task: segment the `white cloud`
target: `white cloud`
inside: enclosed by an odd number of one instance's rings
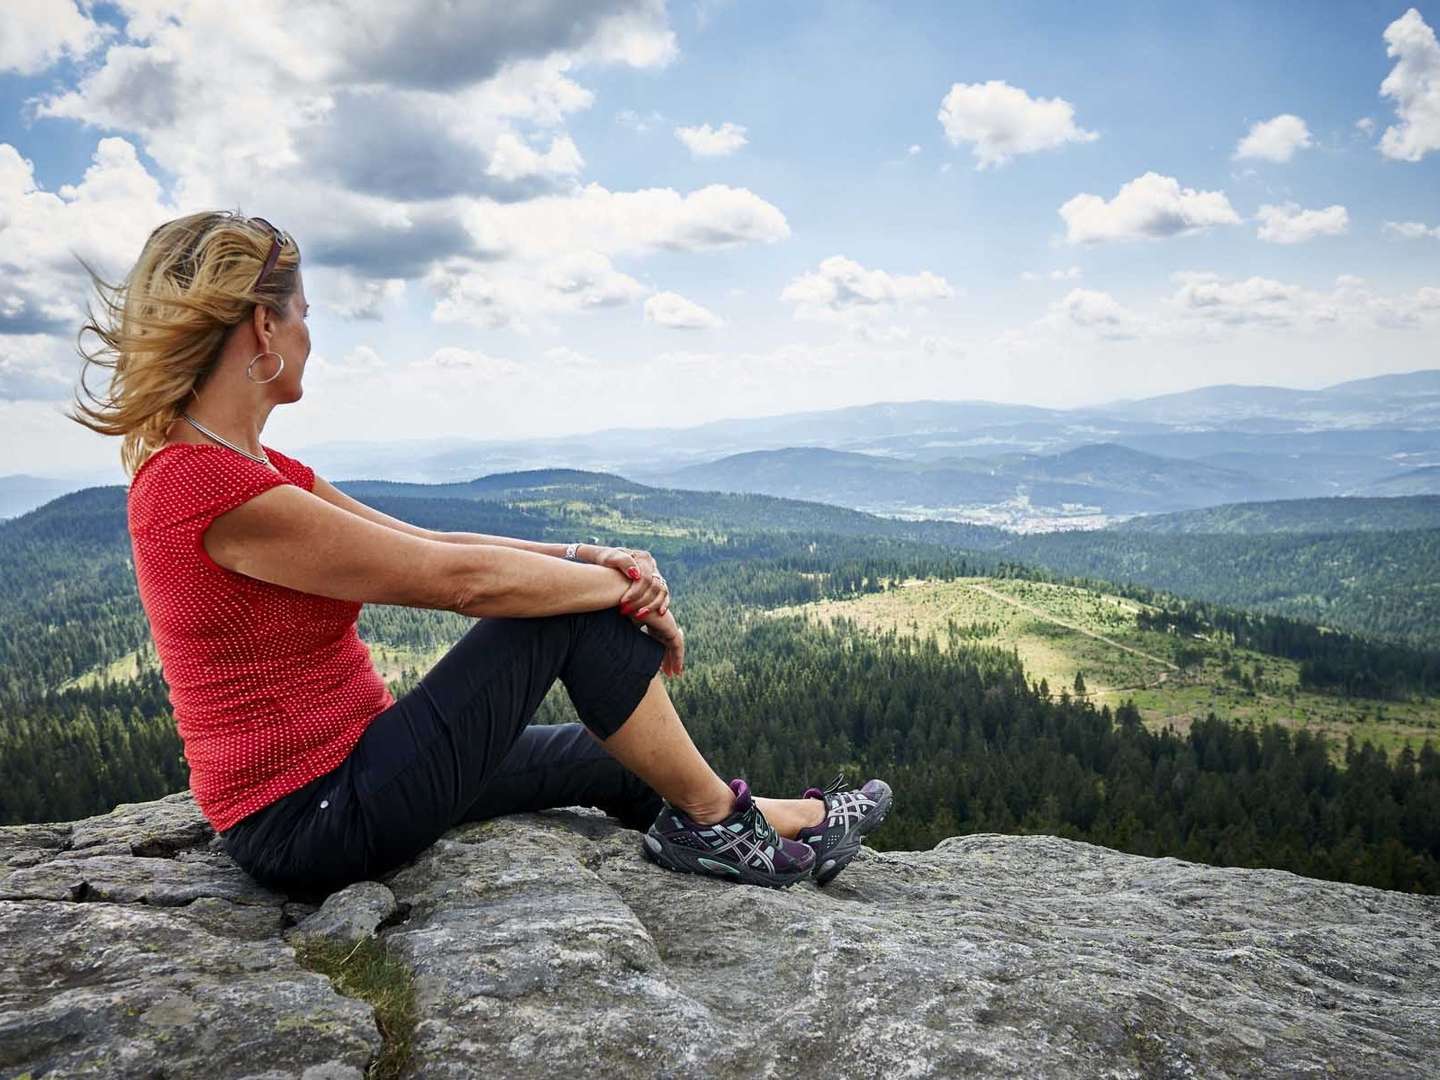
[[[163,199],[160,187],[138,159],[134,147],[122,138],[105,138],[100,143],[80,184],[63,186],[55,193],[42,190],[36,182],[32,164],[8,144],[0,143],[0,229],[5,240],[0,246],[0,334],[61,332],[71,337],[79,328],[89,283],[76,255],[88,261],[110,280],[117,280],[130,266],[151,230],[174,211]]]
[[[544,197],[577,198],[580,212],[608,210],[578,185],[584,159],[563,125],[568,115],[591,106],[594,95],[571,77],[576,69],[595,64],[664,65],[677,54],[662,0],[598,0],[578,12],[559,2],[524,5],[514,13],[489,5],[455,5],[447,0],[420,0],[401,9],[377,0],[331,3],[229,5],[193,0],[172,3],[132,0],[119,8],[126,21],[124,43],[110,48],[75,88],[39,99],[36,113],[130,133],[175,181],[175,203],[187,207],[242,206],[295,230],[310,266],[337,266],[359,277],[416,279],[459,258],[491,261],[527,257],[523,237],[496,248],[483,228],[473,236],[466,225],[495,204],[507,209]],[[532,261],[595,245],[582,242],[528,254]]]
[[[993,343],[1008,352],[1024,350],[1050,354],[1086,342],[1140,340],[1167,347],[1215,343],[1246,334],[1318,335],[1331,342],[1349,337],[1361,348],[1373,347],[1375,329],[1425,334],[1440,326],[1440,287],[1423,287],[1410,292],[1386,295],[1374,292],[1362,279],[1341,275],[1328,292],[1260,276],[1229,278],[1210,272],[1183,272],[1172,275],[1173,291],[1147,307],[1129,306],[1107,292],[1075,288],[1026,327],[1004,331]]]
[[[1289,162],[1297,150],[1313,146],[1313,140],[1304,120],[1292,114],[1281,114],[1267,121],[1257,122],[1241,140],[1232,155],[1234,159],[1259,159],[1279,163]]]
[[[382,2],[227,5],[200,0],[128,0],[117,7],[124,33],[73,84],[37,98],[35,114],[129,134],[130,141],[105,137],[85,183],[53,194],[36,190],[31,168],[9,147],[0,147],[0,225],[5,226],[9,255],[0,254],[0,334],[34,330],[74,332],[82,283],[68,261],[68,247],[102,255],[101,266],[118,275],[133,261],[150,227],[183,210],[220,206],[260,213],[295,233],[305,255],[308,286],[317,304],[347,319],[377,319],[402,300],[409,280],[433,291],[433,319],[528,332],[554,318],[640,301],[655,291],[612,265],[617,256],[720,251],[789,237],[785,215],[750,190],[715,184],[685,193],[664,187],[614,192],[580,178],[586,163],[564,124],[595,98],[575,77],[586,65],[662,66],[678,55],[663,0],[598,0],[578,12],[554,0],[508,12],[491,5],[455,5],[448,0],[419,0],[401,10]],[[174,182],[172,202],[135,156],[138,144]],[[714,135],[722,141],[744,131],[726,124]]]
[[[953,297],[955,292],[944,278],[928,271],[913,275],[895,275],[879,270],[867,270],[856,262],[843,256],[835,255],[823,260],[815,271],[800,275],[787,285],[781,293],[781,300],[794,305],[797,318],[833,319],[854,314],[883,313],[900,306]]]
[[[79,386],[79,361],[69,340],[46,334],[0,333],[0,402],[69,400],[73,397],[86,398]],[[85,378],[92,393],[103,394],[105,388],[93,372]],[[0,291],[0,320],[4,319],[5,294]],[[7,431],[7,438],[13,437],[13,432]]]
[[[342,318],[356,320],[378,320],[383,319],[384,309],[397,303],[406,295],[406,283],[404,279],[361,278],[344,271],[333,271],[320,275],[317,283],[314,275],[306,276],[306,295]]]
[[[90,19],[73,0],[7,0],[3,17],[0,21],[0,72],[10,71],[22,75],[35,75],[50,67],[63,56],[74,58],[82,57],[98,46],[109,31]]]
[[[1028,271],[1022,272],[1020,276],[1023,281],[1063,281],[1079,279],[1082,275],[1082,269],[1078,266],[1073,265],[1065,268],[1051,270],[1046,272]]]
[[[561,367],[576,370],[592,370],[598,368],[599,362],[591,356],[568,346],[554,346],[544,351],[542,355],[548,361]]]
[[[1201,317],[1208,321],[1232,325],[1259,324],[1274,326],[1290,326],[1300,318],[1307,306],[1307,293],[1300,287],[1257,276],[1244,279],[1226,279],[1217,274],[1188,272],[1173,275],[1179,286],[1169,302],[1184,314]]]
[[[1077,288],[1070,291],[1063,299],[1052,305],[1049,314],[1051,318],[1067,321],[1074,326],[1089,330],[1108,340],[1122,340],[1137,337],[1141,332],[1140,321],[1134,314],[1107,292]]]
[[[1073,244],[1144,238],[1155,238],[1194,233],[1213,226],[1239,224],[1241,220],[1222,191],[1208,192],[1184,188],[1173,178],[1149,172],[1122,186],[1115,198],[1109,201],[1092,194],[1080,194],[1066,202],[1058,211],[1067,226],[1067,241]]]
[[[1387,55],[1396,59],[1396,65],[1380,85],[1380,94],[1394,99],[1398,124],[1388,127],[1382,135],[1379,148],[1382,154],[1392,159],[1413,162],[1419,161],[1428,153],[1440,148],[1440,48],[1434,32],[1414,7],[1386,27],[1383,37],[1387,44]]]
[[[1420,222],[1394,222],[1388,221],[1384,223],[1384,231],[1409,239],[1431,238],[1440,239],[1440,226],[1429,226]]]
[[[539,176],[573,176],[579,173],[583,165],[583,160],[573,140],[568,135],[552,137],[548,151],[540,154],[512,132],[503,132],[497,137],[486,171],[487,175],[510,181]]]
[[[1376,125],[1374,119],[1370,117],[1363,117],[1355,121],[1354,126],[1359,133],[1367,136],[1372,134]]]
[[[528,333],[534,319],[634,303],[649,292],[639,281],[614,269],[608,257],[596,251],[574,251],[535,265],[510,264],[496,267],[459,261],[436,269],[427,276],[427,283],[438,298],[432,315],[438,322],[462,322],[493,329],[512,327]]]
[[[917,144],[911,144],[907,149],[907,156],[913,156],[919,154],[922,150],[921,146]]]
[[[674,329],[712,329],[724,324],[719,317],[700,305],[676,293],[667,291],[658,293],[647,299],[644,306],[645,318],[659,325]]]
[[[1099,138],[1097,133],[1081,129],[1075,123],[1073,105],[1061,98],[1031,98],[1026,91],[996,79],[984,83],[954,84],[943,99],[937,116],[951,144],[971,143],[978,169],[1001,165],[1017,155],[1055,148],[1071,142],[1088,142]]]
[[[612,254],[665,250],[678,251],[718,250],[754,243],[770,243],[789,237],[790,230],[782,212],[747,189],[713,184],[683,196],[671,188],[652,188],[629,192],[612,192],[593,182],[568,197],[547,196],[509,205],[485,203],[466,208],[465,224],[477,244],[489,250],[530,257],[577,249],[590,249]]]
[[[615,118],[616,123],[639,134],[645,134],[665,121],[661,112],[653,110],[648,114],[643,115],[633,110],[626,109],[616,113]]]
[[[437,349],[426,358],[411,361],[410,370],[431,368],[441,370],[461,370],[475,374],[483,378],[501,378],[518,373],[520,369],[517,363],[509,359],[494,357],[480,351],[448,346]]]
[[[1418,330],[1440,315],[1440,291],[1428,286],[1411,292],[1386,295],[1375,293],[1362,278],[1342,274],[1328,293],[1257,276],[1244,279],[1227,279],[1213,273],[1181,273],[1173,276],[1179,287],[1166,304],[1182,319],[1182,328],[1213,332],[1219,329],[1255,327],[1332,334],[1349,332],[1364,333],[1373,329]]]
[[[747,144],[746,127],[726,121],[718,128],[712,128],[708,123],[691,127],[677,127],[674,133],[695,157],[728,156]]]
[[[1347,209],[1339,204],[1316,210],[1307,210],[1292,202],[1279,205],[1262,205],[1256,215],[1260,225],[1257,234],[1259,239],[1272,243],[1295,244],[1321,236],[1342,235],[1348,230],[1349,221]]]

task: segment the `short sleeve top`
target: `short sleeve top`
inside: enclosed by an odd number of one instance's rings
[[[395,702],[355,627],[363,604],[303,592],[238,573],[216,563],[204,549],[203,534],[213,519],[277,485],[292,484],[312,491],[315,473],[307,464],[261,444],[278,471],[219,444],[170,443],[151,453],[132,478],[126,502],[139,597],[148,618],[190,773],[190,785],[201,811],[218,832],[340,765],[374,717]]]

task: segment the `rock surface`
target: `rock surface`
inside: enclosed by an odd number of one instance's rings
[[[359,1079],[382,1045],[371,1008],[298,965],[291,945],[302,931],[343,939],[375,932],[414,973],[418,1019],[408,1073],[422,1077],[1053,1076],[1057,1077],[1434,1076],[1440,1061],[1440,900],[1304,879],[1284,872],[1210,868],[1169,859],[1147,859],[1047,837],[952,837],[930,852],[864,852],[831,886],[774,891],[663,871],[640,857],[636,834],[591,810],[517,815],[458,828],[384,882],[342,891],[317,909],[260,888],[230,861],[185,794],[71,824],[0,828],[0,1076]]]

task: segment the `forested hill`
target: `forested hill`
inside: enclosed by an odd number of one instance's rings
[[[545,507],[562,521],[624,524],[637,529],[682,528],[704,535],[722,535],[728,531],[815,532],[927,543],[969,553],[976,565],[1018,562],[1065,576],[1139,585],[1185,597],[1317,623],[1363,636],[1431,651],[1440,645],[1440,522],[1440,497],[1303,499],[1241,504],[1159,517],[1153,532],[1139,518],[1129,527],[1020,535],[994,527],[943,521],[901,521],[819,503],[768,496],[649,487],[607,474],[566,469],[495,474],[466,484],[421,485],[363,481],[341,485],[359,498],[405,498],[410,519],[434,528],[457,512],[449,499],[507,501],[521,507]]]
[[[1440,528],[1440,495],[1419,495],[1389,498],[1343,497],[1236,503],[1185,511],[1137,517],[1108,527],[1106,531],[1163,534],[1190,533],[1248,535],[1283,532],[1306,533],[1338,533]]]

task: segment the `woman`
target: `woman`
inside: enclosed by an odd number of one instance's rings
[[[420,529],[341,493],[302,462],[260,442],[272,409],[299,400],[310,343],[298,246],[264,219],[214,212],[186,216],[158,227],[119,286],[94,280],[105,306],[85,327],[103,343],[85,359],[113,369],[109,396],[73,418],[104,434],[123,436],[122,463],[131,477],[127,507],[138,587],[167,683],[197,803],[237,862],[259,881],[290,892],[318,893],[381,874],[408,861],[456,823],[555,806],[592,805],[645,832],[644,853],[664,867],[784,887],[810,874],[822,885],[842,869],[891,805],[889,788],[875,779],[858,791],[810,788],[798,799],[755,798],[741,778],[724,783],[697,752],[656,673],[682,674],[685,648],[665,580],[648,552]],[[393,698],[355,629],[366,602],[456,611],[478,620],[408,694]],[[528,723],[557,677],[563,682],[583,723],[541,727]]]

